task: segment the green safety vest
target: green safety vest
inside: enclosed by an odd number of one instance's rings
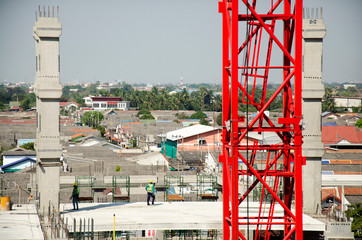
[[[79,191],[78,187],[77,187],[73,188],[73,190],[72,197],[79,196]]]
[[[154,185],[152,184],[148,184],[146,187],[146,191],[148,192],[152,192],[153,194],[154,190]]]

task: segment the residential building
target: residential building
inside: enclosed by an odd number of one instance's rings
[[[353,126],[322,126],[322,141],[325,145],[327,147],[332,148],[336,150],[342,150],[346,151],[356,149],[361,149],[362,147],[362,131],[359,129]]]
[[[216,128],[209,126],[202,125],[198,124],[169,132],[166,134],[166,138],[162,152],[167,156],[176,159],[177,150],[182,151],[213,151],[221,149],[221,129]]]
[[[334,97],[334,102],[335,100],[336,107],[341,107],[346,108],[348,111],[352,112],[352,108],[355,107],[361,107],[362,98],[360,97]]]
[[[130,101],[121,101],[123,100],[119,97],[86,97],[88,98],[84,98],[86,105],[91,107],[95,110],[104,111],[102,110],[111,109],[119,109],[124,111],[128,111],[130,107]]]
[[[349,87],[354,88],[356,88],[356,84],[348,83],[344,84],[343,85],[344,89],[348,89]]]
[[[25,168],[30,167],[36,164],[36,160],[33,160],[35,159],[28,157],[24,157],[26,158],[23,158],[14,162],[4,165],[0,167],[0,172],[15,172],[21,170]]]
[[[34,151],[28,150],[18,147],[19,148],[15,148],[8,151],[4,151],[2,154],[3,158],[3,165],[7,165],[16,162],[25,158],[30,158],[36,161],[36,152]]]
[[[66,111],[72,110],[74,111],[78,109],[79,108],[79,104],[75,102],[60,102],[59,104],[61,109],[68,110]]]

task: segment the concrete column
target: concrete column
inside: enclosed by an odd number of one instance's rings
[[[59,81],[60,67],[59,40],[62,30],[62,26],[57,17],[54,17],[54,9],[39,9],[37,20],[33,29],[33,36],[35,40],[36,52],[36,68],[35,91],[37,103],[37,125],[35,146],[37,154],[37,182],[39,202],[39,210],[40,214],[46,214],[50,204],[59,210],[59,181],[60,159],[62,148],[60,141],[59,110],[59,102],[62,92],[62,88]]]
[[[324,146],[321,140],[321,103],[324,92],[324,86],[322,83],[322,71],[323,49],[323,39],[326,34],[326,28],[322,18],[322,11],[317,9],[312,9],[310,13],[309,10],[304,11],[303,28],[303,66],[302,103],[303,119],[305,124],[305,128],[303,132],[303,154],[306,158],[306,164],[303,168],[303,209],[306,214],[319,214],[321,211],[321,159],[324,153]]]

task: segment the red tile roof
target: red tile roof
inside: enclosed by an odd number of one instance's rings
[[[337,193],[337,189],[335,188],[322,188],[322,196],[321,200],[322,202],[326,200],[328,197],[333,196],[340,201],[341,201],[339,197],[339,193]]]
[[[67,106],[67,105],[72,103],[78,106],[79,106],[79,104],[75,102],[60,102],[60,107],[62,107]]]
[[[81,136],[88,136],[88,135],[83,133],[79,133],[77,134],[76,134],[72,136],[71,135],[71,139]]]
[[[90,98],[94,101],[122,101],[121,97],[92,97]]]
[[[353,126],[322,126],[322,142],[325,144],[335,144],[341,141],[341,140],[345,140],[351,143],[356,144],[361,144],[362,142],[362,131],[357,128]]]

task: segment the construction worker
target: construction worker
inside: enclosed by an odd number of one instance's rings
[[[73,185],[73,189],[72,196],[71,195],[70,199],[73,198],[73,210],[79,210],[78,206],[79,190],[77,184],[78,183],[74,183]],[[76,206],[77,208],[74,207]]]
[[[149,201],[152,196],[152,205],[154,205],[155,195],[155,189],[154,185],[153,180],[150,180],[149,184],[146,185],[145,189],[147,192],[147,205],[150,205]]]

